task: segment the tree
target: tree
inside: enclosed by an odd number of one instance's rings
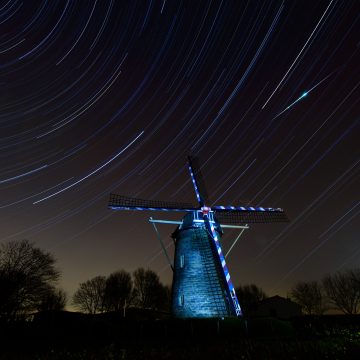
[[[43,294],[48,287],[54,285],[60,277],[60,273],[55,267],[55,260],[53,256],[36,247],[26,239],[21,241],[2,243],[0,247],[0,317],[6,321],[13,320],[20,316],[35,310],[41,300],[39,295]]]
[[[74,293],[73,298],[73,304],[80,310],[89,313],[93,314],[104,311],[104,294],[106,283],[106,276],[97,276],[80,284],[78,290]]]
[[[254,284],[249,285],[240,286],[235,289],[241,307],[244,314],[248,315],[255,311],[258,303],[268,297],[263,290]]]
[[[163,300],[160,309],[167,311],[170,311],[171,309],[171,300],[172,302],[171,295],[171,288],[169,285],[165,285],[164,287],[163,285]]]
[[[324,298],[323,298],[321,285],[316,281],[312,281],[310,282],[298,282],[292,289],[290,294],[294,301],[298,303],[302,308],[305,313],[309,315],[317,314],[321,314],[325,311],[324,302]]]
[[[328,297],[338,309],[347,314],[354,314],[358,313],[360,305],[360,288],[359,284],[360,276],[360,269],[355,269],[353,270],[347,270],[343,272],[338,272],[332,275],[326,276],[323,280],[323,285],[325,290]]]
[[[134,283],[133,300],[135,305],[141,308],[159,309],[163,309],[167,307],[168,297],[168,292],[165,286],[162,285],[157,274],[151,270],[147,270],[140,268],[133,273]]]
[[[39,296],[40,300],[38,305],[37,308],[38,311],[60,311],[64,310],[66,305],[67,299],[66,293],[61,289],[53,287],[54,286],[50,286]]]
[[[124,270],[120,270],[109,275],[110,276],[106,279],[104,293],[104,305],[107,311],[119,311],[123,309],[127,305],[130,303],[132,292],[132,288],[133,286],[131,276],[129,273]]]

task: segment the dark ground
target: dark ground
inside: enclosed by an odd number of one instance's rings
[[[273,318],[254,318],[245,320],[233,319],[195,319],[197,320],[124,318],[119,314],[86,315],[75,313],[62,312],[38,314],[32,321],[25,321],[2,325],[0,329],[1,346],[0,351],[0,359],[211,359],[307,359],[360,359],[360,316],[342,316],[300,317],[284,320]]]

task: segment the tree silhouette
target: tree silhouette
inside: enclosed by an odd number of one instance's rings
[[[84,312],[93,314],[104,311],[104,294],[106,283],[106,276],[97,276],[93,278],[84,282],[79,284],[79,289],[74,293],[72,301],[75,307]]]
[[[42,293],[39,297],[39,303],[37,306],[37,310],[40,311],[60,311],[64,310],[66,305],[67,299],[66,293],[61,289],[53,287],[54,286],[48,286]]]
[[[56,283],[60,275],[59,271],[55,267],[55,260],[53,256],[36,247],[26,239],[21,241],[2,243],[0,247],[0,318],[6,321],[13,320],[36,309],[41,301],[41,296],[48,288]]]
[[[251,285],[247,285],[236,287],[236,293],[242,310],[245,315],[249,315],[255,311],[258,303],[268,297],[263,290],[254,284],[249,284]]]
[[[322,292],[321,285],[316,281],[309,282],[298,282],[292,289],[290,293],[293,300],[299,304],[302,308],[303,312],[309,315],[317,314],[317,315],[321,314],[325,311],[324,302],[324,298]]]
[[[170,311],[171,309],[171,287],[167,285],[163,286],[163,301],[161,302],[160,309],[167,311]]]
[[[358,313],[360,305],[360,288],[359,284],[360,278],[360,269],[356,269],[352,270],[348,270],[343,272],[338,272],[332,275],[326,276],[323,280],[323,285],[325,289],[326,293],[329,298],[338,309],[347,314],[354,314]]]
[[[132,283],[131,275],[124,270],[120,270],[109,275],[109,276],[106,280],[104,292],[104,305],[107,311],[120,311],[126,306],[130,304],[131,297],[133,284]]]
[[[168,299],[168,291],[166,287],[162,285],[157,274],[151,270],[146,270],[143,268],[139,268],[133,273],[134,283],[133,300],[135,305],[141,308],[154,309],[163,309],[167,307]]]

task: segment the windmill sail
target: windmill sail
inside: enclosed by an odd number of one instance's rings
[[[281,222],[285,222],[289,221],[286,215],[283,211],[258,211],[246,210],[242,211],[236,210],[215,210],[214,212],[217,219],[220,223],[227,224],[239,224],[260,223]]]
[[[200,206],[204,206],[204,204],[209,202],[208,199],[208,195],[205,184],[204,179],[204,178],[200,169],[200,166],[199,161],[196,157],[192,156],[188,156],[188,165],[192,179],[194,186],[196,183],[196,187],[198,190],[199,197],[198,200]]]
[[[110,194],[110,198],[108,206],[114,210],[147,210],[170,211],[193,211],[197,209],[190,203],[184,203],[164,201],[151,200],[147,200],[129,197],[124,196],[116,194]]]

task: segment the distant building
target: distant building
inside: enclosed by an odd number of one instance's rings
[[[297,316],[302,316],[302,311],[301,306],[294,302],[289,299],[277,295],[272,297],[267,298],[259,302],[256,310],[254,313],[255,316],[268,316],[282,318],[287,318]]]

